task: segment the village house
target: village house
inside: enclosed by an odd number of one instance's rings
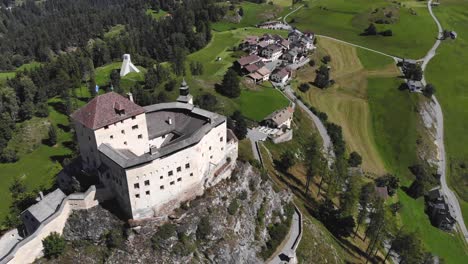
[[[235,65],[238,70],[242,72],[243,71],[244,71],[247,66],[250,65],[257,63],[262,61],[262,59],[258,56],[254,54],[251,55],[242,57],[235,62]]]
[[[237,158],[237,140],[233,133],[226,127],[226,117],[195,107],[188,92],[188,87],[184,81],[181,87],[178,102],[163,103],[142,107],[134,103],[131,95],[127,98],[113,92],[97,96],[86,105],[71,114],[76,132],[83,168],[88,171],[98,172],[99,180],[114,197],[122,210],[129,218],[138,219],[168,214],[181,202],[202,194],[206,188],[229,176]]]
[[[286,84],[290,77],[291,77],[291,73],[288,69],[284,67],[284,68],[277,69],[272,73],[270,79],[274,82],[282,84]]]
[[[248,76],[254,84],[255,83],[259,83],[264,81],[268,81],[270,77],[271,72],[265,67],[261,67],[261,68],[250,74]]]
[[[263,57],[267,59],[265,60],[273,61],[278,60],[281,56],[283,52],[283,48],[280,46],[276,44],[271,44],[269,45],[261,51],[262,58]]]
[[[279,110],[278,110],[272,113],[265,118],[262,122],[265,126],[272,128],[276,128],[280,129],[284,128],[289,129],[291,128],[291,124],[293,117],[294,109],[290,106],[287,107]]]
[[[427,206],[427,212],[432,224],[440,229],[447,231],[451,231],[456,223],[456,219],[451,215],[450,209],[448,205],[445,201],[445,199],[439,187],[433,189],[429,191],[426,198]]]

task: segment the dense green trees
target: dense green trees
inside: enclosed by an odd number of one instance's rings
[[[331,83],[329,71],[329,69],[327,66],[323,65],[317,70],[316,71],[316,77],[314,81],[314,85],[320,88],[327,88]]]
[[[247,124],[245,118],[240,112],[241,111],[235,111],[228,119],[227,121],[227,125],[234,133],[239,140],[241,140],[245,138],[247,134]]]
[[[349,166],[353,167],[357,167],[361,165],[362,163],[362,157],[356,151],[352,151],[354,152],[351,152],[349,158],[348,157],[348,162]]]
[[[43,240],[42,240],[44,255],[47,258],[55,258],[62,254],[65,248],[65,240],[62,235],[56,232],[52,232],[52,233]]]
[[[209,93],[205,93],[200,96],[196,98],[195,103],[197,105],[201,108],[204,109],[211,111],[215,111],[215,110],[217,107],[218,102],[217,97]]]
[[[278,167],[281,171],[286,173],[289,169],[290,168],[296,163],[296,159],[293,151],[289,150],[286,150],[286,151],[282,153],[280,159],[277,164]]]
[[[216,87],[218,88],[216,89],[219,93],[228,97],[234,98],[239,97],[241,92],[240,88],[240,84],[239,77],[237,73],[234,69],[230,68],[223,77],[222,84]]]
[[[375,182],[378,187],[387,187],[388,194],[391,196],[393,196],[396,192],[399,187],[399,178],[395,177],[396,176],[389,174],[387,174],[383,176],[376,179]]]

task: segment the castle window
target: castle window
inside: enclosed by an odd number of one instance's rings
[[[124,145],[127,145],[127,141],[124,141]]]
[[[210,158],[211,159],[214,157],[211,155]]]
[[[211,150],[211,146],[210,145],[209,150]]]
[[[135,183],[134,186],[135,189],[139,189],[140,188],[139,183]]]
[[[133,127],[132,125],[132,130],[138,129],[138,125],[134,125]]]
[[[150,185],[150,181],[149,180],[145,180],[144,184],[146,185],[144,186],[149,186]]]
[[[177,172],[181,172],[181,167],[179,167],[181,166],[177,167]]]
[[[125,130],[121,130],[121,133],[124,134],[125,134]]]
[[[223,142],[223,137],[220,137],[220,142]]]
[[[135,120],[136,118],[136,116],[132,116],[132,120]]]
[[[124,120],[121,120],[121,123],[124,123]]]
[[[161,185],[160,188],[162,190],[164,190],[164,185]]]
[[[138,137],[138,139],[142,139],[143,138],[142,134],[139,134]]]
[[[163,179],[163,176],[160,176],[160,179]]]
[[[221,151],[225,150],[224,149],[224,147],[221,147]]]
[[[188,163],[186,163],[185,166],[186,169],[190,168],[190,164]]]
[[[113,139],[114,138],[113,135],[110,135],[110,139]]]
[[[104,129],[108,129],[109,127],[107,124],[105,127],[104,125]]]
[[[170,185],[174,185],[175,183],[176,182],[172,181],[171,180]]]
[[[179,183],[182,179],[183,178],[178,178],[177,180]]]
[[[168,176],[172,176],[173,175],[173,171],[172,170],[168,172]]]
[[[150,191],[149,190],[145,192],[147,194],[145,195],[150,195]]]
[[[190,176],[193,176],[193,173],[190,173]]]
[[[140,194],[135,194],[136,199],[137,198],[140,198]]]

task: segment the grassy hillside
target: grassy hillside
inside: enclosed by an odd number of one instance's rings
[[[448,175],[449,184],[463,201],[461,203],[464,215],[465,223],[468,224],[468,168],[463,168],[463,164],[468,164],[468,121],[468,89],[468,78],[466,71],[468,64],[468,53],[466,48],[468,45],[468,2],[459,0],[447,0],[442,3],[440,7],[434,8],[435,15],[437,16],[442,24],[443,28],[456,31],[459,37],[455,40],[448,40],[444,41],[437,51],[437,55],[429,64],[426,70],[426,77],[427,81],[434,84],[437,90],[436,95],[441,104],[444,115],[445,137],[445,142],[447,155]]]
[[[320,1],[308,0],[308,6],[288,17],[288,20],[295,19],[292,24],[302,30],[309,30],[318,34],[322,34],[344,40],[398,56],[414,58],[422,58],[432,45],[437,34],[437,29],[428,12],[422,2],[417,4],[411,1],[399,1],[402,5],[400,6],[389,1],[381,0],[355,0],[351,1],[343,0],[318,0]],[[389,29],[393,31],[393,37],[373,36],[362,36],[360,35],[369,25],[376,15],[373,13],[376,8],[383,8],[385,7],[392,10],[393,17],[397,20],[392,24],[377,24],[378,31]],[[417,14],[412,14],[410,8]],[[387,19],[383,14],[381,19]]]
[[[397,88],[400,83],[398,79],[380,78],[369,79],[368,92],[373,124],[372,128],[375,135],[377,135],[376,141],[379,152],[386,164],[386,168],[391,172],[399,176],[403,185],[408,186],[413,179],[407,167],[417,162],[416,147],[418,117],[418,112],[413,111],[418,104],[418,95],[400,91]],[[424,212],[424,202],[422,198],[416,200],[408,196],[401,188],[398,192],[398,196],[403,205],[400,215],[402,220],[403,226],[409,230],[417,232],[422,241],[431,252],[437,255],[442,256],[447,263],[466,263],[467,257],[467,249],[464,243],[458,235],[454,235],[440,230],[430,224],[428,217]]]
[[[68,130],[69,123],[67,116],[60,112],[62,108],[60,99],[52,99],[48,101],[50,114],[48,118],[34,118],[17,125],[14,137],[9,143],[8,148],[12,148],[19,151],[20,160],[16,163],[0,164],[0,199],[3,201],[0,204],[0,221],[8,212],[11,201],[11,198],[8,189],[14,177],[20,177],[24,179],[28,187],[31,190],[41,187],[41,189],[50,188],[55,182],[55,175],[63,168],[59,162],[70,155],[71,151],[66,146],[71,143],[72,137]],[[42,144],[42,140],[49,138],[47,134],[48,127],[52,124],[57,127],[57,144],[53,146]]]

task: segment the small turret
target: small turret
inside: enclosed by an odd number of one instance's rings
[[[186,82],[184,78],[179,89],[179,96],[177,99],[178,102],[184,103],[193,104],[193,98],[189,91],[189,87]]]

